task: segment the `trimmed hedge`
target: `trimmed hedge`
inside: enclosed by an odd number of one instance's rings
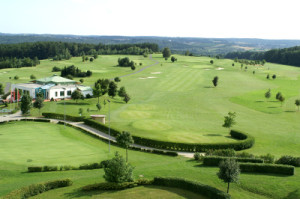
[[[27,187],[22,188],[18,190],[16,190],[3,197],[5,199],[25,198],[30,198],[28,197],[34,196],[47,191],[58,188],[70,186],[72,185],[72,181],[69,179],[64,179],[62,180],[51,181],[47,182],[38,184],[34,184]]]
[[[193,144],[191,143],[181,143],[162,141],[145,138],[133,135],[134,142],[137,144],[150,147],[161,149],[180,151],[188,151],[193,152],[198,151],[198,152],[202,151],[203,152],[214,149],[227,149],[242,150],[250,148],[254,145],[255,141],[254,137],[251,136],[245,133],[239,132],[240,131],[231,130],[230,135],[234,138],[239,140],[239,141],[231,143],[214,143],[216,144],[210,143]],[[108,133],[109,128],[105,125],[96,121],[89,119],[84,119],[85,124],[105,133]],[[111,127],[110,132],[111,136],[115,136],[114,137],[118,136],[121,132]]]
[[[50,118],[55,119],[64,120],[64,114],[52,113],[48,113],[45,112],[41,114],[46,118]],[[83,121],[85,117],[79,117],[75,116],[65,115],[66,116],[66,120],[76,122],[81,122]]]
[[[48,119],[43,119],[37,118],[39,119],[33,118],[35,119],[31,118],[27,118],[23,119],[20,119],[20,121],[27,121],[40,122],[50,122],[50,120]]]
[[[240,163],[240,168],[242,172],[246,172],[265,173],[269,173],[287,175],[294,175],[295,171],[294,172],[295,167],[286,165],[270,164],[249,163]]]
[[[190,181],[185,179],[177,178],[171,178],[155,177],[153,183],[153,185],[165,186],[169,187],[173,187],[182,189],[190,191],[196,193],[200,194],[209,198],[218,199],[229,199],[231,198],[230,195],[213,187],[196,182]]]
[[[296,167],[300,167],[300,157],[296,157],[285,155],[283,156],[282,156],[274,163],[278,164],[291,165]]]
[[[259,163],[263,163],[263,161],[262,159],[252,158],[245,158],[229,157],[213,156],[207,156],[203,157],[203,165],[208,166],[219,166],[219,165],[222,160],[225,160],[229,158],[234,159],[238,162],[242,162]]]
[[[28,172],[42,172],[43,171],[43,167],[36,166],[34,167],[28,167]]]

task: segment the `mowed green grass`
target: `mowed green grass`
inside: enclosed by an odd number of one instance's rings
[[[240,64],[236,63],[232,68],[233,61],[225,59],[214,59],[214,65],[208,62],[213,58],[205,57],[190,57],[175,55],[179,60],[174,63],[164,60],[160,54],[154,54],[153,58],[160,63],[134,75],[122,78],[117,87],[125,86],[132,100],[127,104],[117,97],[111,101],[111,125],[115,128],[128,131],[135,135],[160,140],[179,142],[195,143],[234,142],[228,135],[228,130],[222,127],[224,117],[230,111],[237,113],[237,123],[233,128],[249,133],[256,138],[256,145],[248,151],[255,154],[261,154],[272,153],[278,157],[285,154],[300,155],[299,135],[300,129],[300,114],[294,104],[295,99],[300,98],[300,68],[268,63],[264,66],[248,66],[247,71],[241,69]],[[76,104],[73,100],[67,101],[65,107],[63,102],[47,102],[41,111],[64,113],[65,108],[67,114],[78,116],[78,109],[82,108],[86,117],[92,114],[108,114],[108,103],[104,107],[103,100],[109,98],[105,96],[100,99],[102,107],[100,112],[96,111],[97,99],[87,99]],[[95,66],[94,70],[101,70],[105,68],[112,72],[102,73],[96,73],[85,82],[93,82],[97,79],[114,77],[118,71],[120,75],[125,73],[126,68],[115,67],[118,57],[124,57],[119,55],[117,56],[101,56],[101,59],[106,61]],[[275,94],[280,91],[285,96],[286,100],[283,104],[275,100]],[[145,61],[144,65],[155,63],[140,56],[133,56],[132,59]],[[214,89],[211,81],[215,75],[219,77],[219,85]],[[270,88],[273,96],[267,101],[264,97],[264,93]],[[77,67],[81,62],[81,58],[72,58],[67,66],[74,62]],[[277,78],[273,80],[266,80],[266,74],[276,74]],[[37,67],[49,67],[49,63],[54,64],[50,61],[46,61]],[[32,115],[38,115],[38,110],[32,110]],[[84,63],[88,67],[88,66],[96,63]],[[57,63],[63,64],[67,61],[62,61]],[[252,71],[256,72],[254,76]]]
[[[154,198],[161,194],[165,198],[195,198],[194,195],[188,192],[176,189],[160,187],[140,187],[118,192],[98,192],[84,193],[78,188],[93,183],[104,182],[104,173],[103,169],[94,170],[60,171],[56,172],[30,173],[25,172],[28,166],[33,165],[39,166],[46,165],[60,165],[65,164],[75,166],[85,163],[99,162],[112,157],[117,150],[124,156],[125,150],[118,147],[112,146],[110,155],[108,152],[108,147],[107,143],[102,141],[69,127],[64,128],[63,125],[45,123],[23,122],[17,122],[9,124],[1,125],[1,129],[5,129],[5,132],[1,131],[0,140],[0,149],[1,153],[0,158],[0,197],[13,190],[36,183],[65,178],[69,178],[75,183],[70,187],[62,188],[43,193],[35,198],[117,198],[124,196],[131,198],[138,198],[146,194]],[[146,178],[151,179],[156,176],[173,177],[180,177],[210,185],[226,192],[227,185],[218,179],[216,174],[219,170],[215,167],[204,167],[199,163],[184,157],[171,157],[140,152],[129,150],[129,162],[135,167],[134,176],[137,180],[141,174]],[[297,167],[295,176],[245,174],[241,174],[240,183],[231,185],[230,193],[234,199],[261,199],[270,197],[275,198],[299,198],[299,185],[300,187],[299,174],[300,170]],[[6,144],[4,149],[1,144]],[[16,145],[21,148],[16,150]],[[54,156],[58,157],[55,159],[51,158]],[[29,159],[33,160],[30,162],[26,161]]]

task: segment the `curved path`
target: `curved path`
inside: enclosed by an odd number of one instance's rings
[[[153,61],[155,61],[155,63],[144,67],[135,72],[127,74],[120,76],[118,77],[122,78],[120,77],[125,77],[133,75],[141,72],[148,68],[158,64],[160,63],[158,61],[153,59],[152,57],[152,53],[151,55],[150,53],[149,58],[150,59]],[[115,79],[113,78],[109,79],[111,80]]]
[[[66,123],[73,126],[84,130],[90,132],[90,133],[107,140],[111,140],[112,142],[116,142],[116,138],[100,131],[87,125],[86,125],[82,122],[76,122],[66,121]],[[22,119],[48,119],[53,123],[57,123],[60,121],[62,121],[63,123],[64,120],[51,119],[47,118],[27,117],[22,117],[20,111],[16,113],[11,115],[2,116],[0,120],[0,122],[5,121],[18,121]],[[173,151],[178,153],[178,155],[190,158],[193,158],[194,152],[189,152]],[[143,146],[137,144],[133,144],[132,146],[144,149],[155,150],[169,151],[171,150],[166,150]]]

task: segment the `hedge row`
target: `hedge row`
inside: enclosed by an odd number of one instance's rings
[[[219,166],[220,162],[223,160],[225,160],[229,158],[230,157],[213,156],[206,156],[204,157],[203,158],[203,165],[208,166]],[[257,163],[261,163],[265,162],[261,159],[255,158],[245,158],[231,157],[231,159],[235,159],[238,162],[244,162]]]
[[[129,188],[131,188],[143,185],[149,185],[153,183],[153,181],[151,180],[143,179],[139,179],[139,180],[132,182],[115,183],[109,182],[98,183],[85,186],[80,189],[83,191],[87,191],[104,190],[121,190]]]
[[[48,119],[33,118],[26,118],[24,119],[20,119],[20,121],[27,121],[40,122],[46,122],[46,123],[51,121]]]
[[[185,179],[177,178],[171,178],[155,177],[153,183],[155,185],[162,186],[173,187],[182,189],[190,191],[196,193],[200,194],[209,198],[218,199],[229,199],[231,198],[230,195],[213,187],[196,182],[190,181]]]
[[[197,152],[204,151],[202,152],[207,151],[213,149],[227,149],[242,150],[250,148],[254,145],[255,141],[254,137],[251,136],[245,133],[240,132],[233,130],[232,129],[230,133],[233,138],[240,140],[232,143],[214,143],[216,144],[208,143],[195,144],[185,143],[181,143],[162,141],[145,138],[144,138],[137,136],[132,136],[134,140],[135,143],[141,145],[156,148],[177,151],[192,151],[190,152],[199,151]],[[84,119],[85,124],[105,133],[108,133],[108,127],[105,125],[96,121],[88,119]],[[113,128],[110,129],[110,134],[115,137],[119,135],[121,132]]]
[[[27,187],[22,188],[18,190],[16,190],[3,197],[5,199],[25,198],[29,198],[29,197],[37,195],[50,190],[58,188],[70,186],[72,185],[72,181],[69,179],[62,179],[64,180],[59,180],[42,183],[38,184],[34,184]]]
[[[66,118],[66,120],[75,122],[79,122],[83,121],[85,117],[80,117],[67,115],[55,113],[48,113],[45,112],[41,114],[46,118],[50,118],[55,119],[64,120],[64,115]]]
[[[108,160],[105,160],[98,163],[83,164],[78,167],[68,165],[60,166],[61,167],[55,166],[34,166],[28,167],[28,172],[41,172],[58,171],[76,170],[85,170],[100,169],[105,167],[106,165],[107,167]]]
[[[294,172],[295,167],[293,166],[286,165],[270,164],[251,163],[240,163],[240,168],[242,172],[247,172],[266,173],[280,174],[287,175],[294,175],[295,171]]]
[[[130,147],[130,149],[138,151],[147,152],[157,154],[172,156],[178,156],[178,153],[173,151],[167,151],[159,150],[153,149],[155,150],[150,149],[146,149],[137,147]]]

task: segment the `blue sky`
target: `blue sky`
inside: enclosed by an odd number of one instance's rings
[[[140,0],[0,0],[0,32],[5,33],[69,34],[80,35],[115,35],[138,36],[206,37],[227,38],[255,38],[278,39],[300,39],[299,16],[298,16],[300,4],[295,0],[192,0],[152,0],[148,1]]]

